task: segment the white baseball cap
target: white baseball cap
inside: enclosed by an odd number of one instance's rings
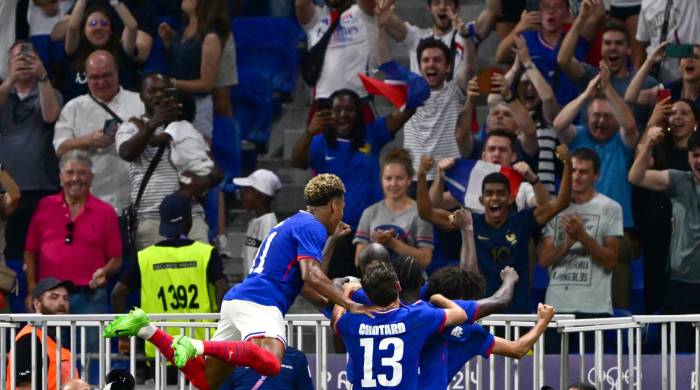
[[[239,186],[248,187],[252,187],[264,194],[273,197],[281,187],[281,183],[278,177],[271,171],[264,169],[258,169],[247,177],[234,178],[233,183]]]

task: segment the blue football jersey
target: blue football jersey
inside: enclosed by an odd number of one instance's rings
[[[422,349],[419,361],[420,367],[419,383],[421,389],[446,389],[452,376],[448,376],[447,365],[449,354],[447,346],[450,333],[453,328],[449,328],[440,334],[430,337],[426,342]],[[467,313],[467,320],[460,326],[469,326],[475,322],[478,312],[478,304],[474,301],[453,300]]]
[[[411,305],[405,305],[385,311],[375,312],[375,318],[360,314],[345,313],[337,322],[336,328],[343,340],[352,363],[352,381],[354,389],[374,388],[381,389],[418,389],[418,373],[420,352],[426,340],[431,336],[439,333],[443,330],[446,318],[445,310],[435,308],[421,300]]]
[[[462,325],[453,327],[447,337],[448,358],[447,361],[447,377],[449,381],[472,357],[480,355],[486,359],[490,356],[495,344],[495,337],[480,325],[476,324],[466,325]]]
[[[260,245],[249,274],[245,280],[228,291],[224,298],[226,300],[244,300],[267,306],[276,306],[284,316],[288,309],[296,298],[303,285],[300,269],[298,262],[302,259],[312,259],[320,262],[322,258],[322,251],[327,238],[327,232],[324,226],[313,216],[303,210],[276,225],[270,232]]]

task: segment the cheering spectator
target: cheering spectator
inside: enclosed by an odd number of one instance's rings
[[[480,160],[490,163],[512,168],[522,176],[525,182],[521,183],[515,198],[515,205],[517,210],[523,210],[536,207],[550,201],[550,195],[547,189],[536,174],[532,171],[528,164],[522,161],[515,163],[516,159],[515,147],[516,143],[515,137],[507,131],[496,129],[488,133]],[[453,209],[459,207],[462,200],[456,200],[450,192],[444,191],[446,171],[454,165],[456,159],[443,159],[438,165],[436,178],[430,188],[430,200],[432,204],[444,209]],[[423,161],[418,176],[428,171],[433,164],[432,159]],[[480,213],[484,211],[483,205],[478,205],[481,206],[471,210]],[[463,182],[459,184],[466,186],[468,182]]]
[[[639,16],[642,0],[610,0],[609,16],[610,20],[614,20],[623,23],[626,28],[626,36],[632,40],[628,42],[631,45],[631,51],[630,60],[635,68],[639,68],[643,62],[644,54],[644,47],[636,38],[636,34],[638,27]]]
[[[694,132],[687,142],[687,159],[692,171],[686,172],[673,169],[659,170],[651,169],[653,147],[663,141],[664,135],[661,129],[652,128],[649,135],[640,145],[638,154],[629,173],[629,179],[632,183],[654,191],[664,191],[670,196],[673,212],[673,227],[668,258],[668,263],[670,270],[670,280],[665,290],[665,299],[660,311],[664,314],[687,314],[700,312],[700,302],[696,293],[700,287],[700,208],[698,208],[698,189],[700,185],[700,132]],[[689,324],[679,324],[677,330],[677,348],[683,352],[691,352],[694,348],[686,341],[692,339],[694,330]]]
[[[314,98],[319,99],[327,99],[336,91],[348,88],[361,97],[360,113],[364,123],[370,123],[375,118],[369,95],[362,85],[361,80],[357,77],[358,73],[364,73],[380,64],[375,57],[375,44],[378,31],[373,15],[374,0],[358,0],[355,4],[348,0],[329,1],[321,5],[314,5],[313,0],[295,0],[297,20],[307,34],[308,45],[310,49],[323,40],[335,20],[339,20],[327,43],[322,63],[322,68],[314,87]],[[312,118],[318,105],[314,104],[308,116]]]
[[[476,21],[468,23],[462,23],[457,16],[459,11],[459,0],[428,0],[428,7],[433,23],[432,27],[423,29],[402,20],[392,12],[386,23],[387,32],[392,38],[402,45],[407,52],[409,57],[412,71],[418,73],[420,69],[416,53],[421,40],[430,37],[441,40],[450,50],[451,55],[448,60],[451,65],[451,71],[448,76],[448,80],[452,78],[452,72],[460,68],[463,61],[468,61],[471,75],[475,71],[476,61],[475,45],[486,39],[495,25],[496,19],[501,12],[501,0],[486,0],[486,7],[479,15]]]
[[[158,31],[165,47],[169,52],[171,60],[171,74],[170,82],[175,89],[191,94],[195,98],[196,108],[196,116],[193,124],[195,128],[210,140],[212,136],[214,107],[211,93],[216,84],[218,75],[223,46],[230,36],[230,20],[223,0],[195,0],[182,2],[181,7],[187,23],[184,28],[176,33],[166,22],[161,24]]]
[[[516,98],[528,112],[536,130],[538,149],[536,171],[543,184],[553,196],[556,192],[556,184],[561,176],[561,167],[554,154],[555,149],[558,143],[552,124],[561,107],[557,102],[552,88],[534,64],[528,50],[527,45],[522,37],[518,36],[514,40],[514,49],[516,56],[514,64],[506,75],[507,85],[515,85]]]
[[[378,242],[397,254],[410,256],[416,259],[424,270],[431,263],[433,246],[432,237],[432,226],[419,217],[415,201],[409,197],[407,192],[414,175],[412,164],[406,150],[400,149],[389,152],[382,161],[381,170],[381,181],[384,194],[384,200],[378,202],[363,211],[353,243],[357,244],[356,253],[360,253],[369,242]]]
[[[679,63],[678,69],[680,73],[680,78],[660,85],[656,85],[649,87],[644,81],[653,68],[664,60],[666,47],[667,49],[669,43],[664,43],[657,48],[646,60],[633,79],[628,88],[624,96],[626,102],[650,107],[654,106],[657,102],[667,96],[671,96],[673,100],[684,98],[693,101],[695,108],[700,108],[700,46],[695,46],[693,57],[687,58],[682,58]]]
[[[632,112],[612,86],[610,82],[610,73],[606,64],[602,64],[600,73],[590,81],[585,91],[578,97],[562,109],[559,115],[555,118],[554,127],[560,141],[568,145],[573,150],[582,147],[588,147],[597,151],[601,162],[601,170],[596,187],[597,191],[620,203],[623,209],[624,227],[629,228],[633,226],[629,183],[621,180],[627,173],[630,157],[639,137]],[[575,126],[571,124],[584,106],[590,102],[586,126]]]
[[[661,45],[668,41],[678,43],[700,44],[700,25],[697,21],[700,11],[700,3],[696,0],[672,0],[666,1],[642,0],[637,29],[636,38],[646,49],[648,57],[656,56],[657,50]],[[662,63],[661,74],[653,76],[665,83],[679,78],[679,73],[677,67],[677,61],[672,60]]]
[[[167,125],[181,117],[180,108],[175,99],[166,96],[166,89],[173,87],[168,77],[158,74],[152,74],[143,80],[139,99],[144,103],[145,115],[132,116],[124,125],[119,127],[116,136],[116,148],[121,158],[128,162],[128,178],[131,184],[131,201],[135,202],[144,176],[151,162],[157,155],[159,147],[151,145],[153,135],[161,134]],[[178,173],[171,161],[169,148],[165,148],[146,186],[137,211],[138,219],[136,234],[136,246],[139,250],[165,239],[159,232],[160,219],[158,207],[166,196],[179,190],[198,197],[202,195],[221,180],[221,171],[215,166],[207,176],[198,176],[189,171],[183,174],[190,182],[181,186]],[[201,204],[195,202],[192,206],[192,228],[189,235],[193,240],[208,243],[208,228],[204,219],[204,212]]]
[[[550,279],[545,298],[546,303],[555,307],[561,313],[574,313],[577,318],[601,318],[611,316],[613,312],[611,292],[612,271],[619,257],[620,240],[623,235],[622,210],[618,203],[604,195],[596,192],[595,186],[600,170],[600,161],[594,150],[587,148],[579,148],[572,153],[572,203],[551,221],[546,226],[539,254],[541,267],[549,268]]]
[[[501,41],[497,49],[496,58],[499,63],[506,63],[514,58],[512,47],[516,35],[522,34],[525,39],[534,63],[555,91],[557,100],[562,105],[566,104],[575,98],[578,92],[574,83],[570,78],[563,74],[556,60],[565,34],[564,29],[564,24],[569,16],[568,4],[567,0],[543,0],[539,3],[540,11],[524,12],[519,22],[506,38]],[[582,30],[580,39],[576,45],[575,56],[580,61],[584,59],[589,45],[595,33],[595,28],[599,21],[604,15],[604,8],[601,1],[593,0],[596,4],[596,14]]]
[[[465,96],[468,69],[464,62],[456,72],[454,80],[448,81],[447,77],[451,70],[449,48],[440,40],[432,38],[425,38],[420,44],[417,50],[421,74],[427,81],[431,91],[429,98],[406,123],[404,129],[404,148],[409,151],[411,158],[414,172],[418,171],[421,155],[428,154],[439,160],[447,158],[455,158],[460,156],[460,149],[455,141],[455,127],[458,121]],[[431,170],[428,174],[428,180],[432,181],[435,176],[435,171]]]
[[[75,151],[67,152],[61,159],[59,164],[62,192],[44,198],[39,204],[30,224],[24,256],[27,285],[27,309],[32,311],[32,293],[37,281],[47,277],[54,277],[62,281],[70,281],[76,286],[71,297],[71,305],[75,314],[103,313],[109,312],[108,295],[105,287],[109,278],[119,272],[122,262],[121,254],[122,248],[117,217],[111,205],[98,199],[89,192],[93,177],[92,163],[89,155],[85,151]]]
[[[663,301],[663,296],[657,293],[665,290],[668,277],[667,260],[672,232],[672,205],[668,195],[664,192],[651,191],[638,187],[634,187],[633,198],[633,205],[635,209],[635,224],[640,235],[640,242],[644,255],[644,277],[645,311],[651,315],[659,310]],[[698,117],[692,101],[681,99],[672,104],[667,99],[658,103],[653,116],[650,126],[655,126],[646,131],[639,145],[646,143],[647,139],[662,139],[653,148],[651,169],[659,170],[670,169],[681,171],[690,171],[687,156],[687,143],[698,124]],[[653,119],[659,117],[659,121]]]
[[[75,6],[71,12],[65,36],[65,52],[67,56],[62,90],[64,97],[68,100],[88,92],[89,86],[84,85],[88,82],[86,61],[95,50],[102,49],[111,53],[118,65],[120,84],[133,90],[136,83],[135,65],[133,61],[137,56],[136,43],[138,27],[137,22],[125,4],[115,0],[109,2],[124,23],[121,39],[113,29],[114,23],[108,10],[100,6],[92,6],[86,9],[86,0],[76,0]]]
[[[0,162],[7,171],[12,172],[14,178],[22,191],[22,201],[15,212],[8,221],[6,235],[8,245],[6,249],[7,258],[12,260],[21,259],[24,248],[25,239],[30,220],[36,206],[43,197],[56,192],[58,188],[57,161],[52,144],[52,127],[59,115],[61,107],[60,95],[52,86],[43,64],[27,42],[19,41],[12,46],[9,52],[9,74],[0,86],[0,124]]]
[[[610,72],[610,82],[619,96],[624,96],[633,79],[634,68],[632,68],[631,55],[632,38],[625,25],[615,19],[604,24],[602,35],[601,55]],[[557,57],[558,63],[565,75],[575,82],[579,90],[584,90],[588,83],[599,73],[599,69],[574,57],[575,48],[583,26],[594,12],[591,0],[586,0],[583,4],[581,11],[564,39]],[[657,81],[645,74],[641,76],[637,76],[642,83],[644,88],[650,88],[658,85]],[[638,126],[643,128],[647,118],[646,112],[638,112],[636,116]]]
[[[353,231],[356,231],[363,210],[382,199],[379,173],[380,169],[379,156],[382,149],[412,114],[413,110],[401,111],[397,110],[366,125],[363,123],[361,98],[352,90],[346,89],[337,91],[331,95],[331,108],[317,111],[307,129],[294,146],[291,157],[291,163],[294,167],[304,169],[310,167],[317,173],[332,173],[338,175],[346,186],[344,221],[349,224]],[[352,242],[352,234],[338,242],[329,273],[331,278],[358,274],[354,264],[355,248]]]
[[[629,162],[639,137],[632,111],[612,87],[610,80],[610,71],[605,63],[601,63],[600,73],[592,79],[585,91],[578,97],[562,109],[559,115],[555,118],[554,127],[560,141],[567,144],[573,150],[583,147],[591,148],[598,153],[601,163],[599,179],[596,184],[596,190],[618,202],[622,206],[624,229],[630,229],[634,226],[631,202],[631,186],[624,178],[628,171]],[[631,285],[631,275],[629,271],[633,248],[630,237],[626,234],[621,243],[621,255],[616,267],[613,279],[613,303],[615,307],[626,308],[629,304]],[[583,107],[590,102],[586,127],[570,125]]]
[[[477,265],[486,281],[486,295],[492,295],[500,285],[500,272],[503,267],[512,266],[520,276],[512,303],[508,309],[507,313],[529,313],[531,309],[529,302],[529,243],[531,238],[540,232],[542,227],[561,211],[568,207],[571,194],[571,173],[567,147],[561,144],[557,149],[557,156],[565,166],[560,191],[557,198],[536,208],[523,210],[514,213],[510,212],[513,201],[509,179],[497,172],[488,175],[482,180],[480,202],[484,208],[484,214],[468,213],[471,217]],[[421,174],[418,178],[417,196],[419,215],[426,220],[444,229],[455,229],[450,212],[443,209],[435,208],[430,204],[425,175]],[[470,230],[464,228],[465,223],[459,223],[461,230]]]
[[[119,158],[114,144],[116,127],[108,124],[114,121],[121,122],[133,116],[141,116],[144,112],[144,106],[136,93],[124,89],[119,86],[119,73],[116,61],[110,53],[104,50],[99,50],[92,53],[87,59],[85,68],[88,80],[89,93],[73,99],[66,104],[56,124],[53,144],[59,157],[69,151],[77,149],[87,151],[93,159],[95,178],[91,192],[97,197],[111,204],[115,210],[120,211],[130,204],[129,195],[130,184],[126,164]]]

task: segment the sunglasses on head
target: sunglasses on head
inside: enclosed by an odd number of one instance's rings
[[[66,236],[64,240],[64,241],[67,245],[71,245],[73,243],[74,237],[73,233],[75,227],[74,222],[70,222],[66,224]]]
[[[109,26],[111,24],[109,20],[107,19],[93,19],[89,21],[88,24],[91,27],[96,27],[98,24],[98,22],[100,26],[105,27]]]

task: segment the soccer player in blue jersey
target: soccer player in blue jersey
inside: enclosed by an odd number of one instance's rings
[[[137,309],[125,316],[119,317],[108,326],[105,332],[108,337],[121,336],[138,336],[153,342],[167,358],[175,363],[198,388],[218,388],[236,364],[252,366],[263,375],[274,375],[279,372],[286,346],[286,335],[283,317],[305,284],[329,301],[355,314],[369,313],[369,309],[346,298],[341,291],[334,287],[321,269],[322,252],[328,235],[336,230],[341,222],[344,205],[344,185],[336,175],[323,174],[312,178],[303,190],[307,208],[276,225],[261,244],[248,277],[241,283],[235,286],[225,295],[217,330],[211,341],[202,341],[180,336],[173,338],[151,325],[143,310]],[[217,358],[204,360],[200,355],[204,355]]]
[[[446,377],[448,381],[474,356],[480,355],[486,358],[493,354],[519,359],[523,357],[532,347],[545,330],[555,313],[554,307],[539,303],[538,310],[538,321],[530,331],[518,339],[513,341],[494,336],[484,329],[481,325],[467,322],[448,330],[449,334],[447,338],[447,364],[442,366],[446,371]],[[459,289],[450,288],[450,280],[455,278],[454,274],[460,271],[453,269],[447,269],[432,274],[428,282],[427,294],[443,294],[448,298],[457,300],[467,298],[459,293]]]
[[[352,378],[353,388],[408,389],[417,389],[419,385],[418,378],[418,368],[420,352],[426,340],[431,336],[442,332],[445,326],[450,326],[464,322],[467,318],[464,310],[454,303],[439,295],[431,296],[431,303],[441,308],[436,308],[421,301],[408,305],[401,304],[399,297],[400,287],[396,273],[391,265],[385,262],[373,261],[366,266],[361,285],[367,296],[377,307],[377,311],[373,312],[375,318],[346,312],[344,308],[336,307],[333,317],[333,326],[342,338],[348,351],[353,369]]]

